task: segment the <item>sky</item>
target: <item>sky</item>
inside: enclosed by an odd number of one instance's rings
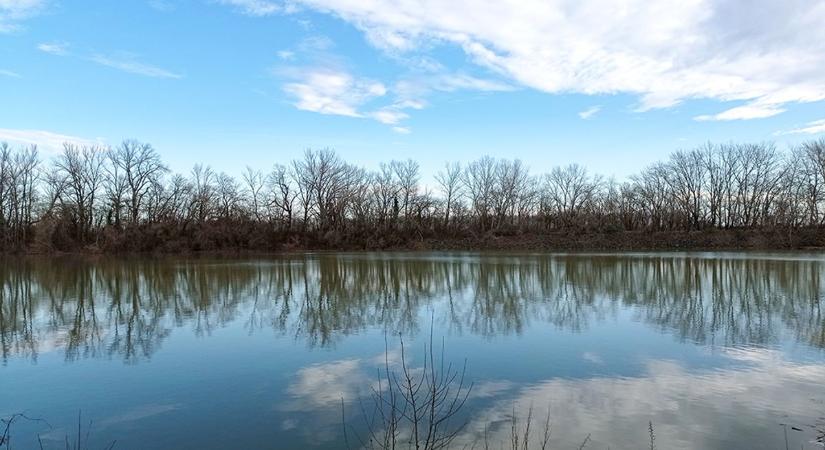
[[[0,140],[16,145],[36,143],[45,157],[58,153],[63,142],[114,145],[128,137],[151,143],[174,171],[186,172],[197,162],[237,175],[247,166],[263,169],[299,157],[305,149],[333,148],[348,161],[374,169],[381,161],[411,158],[420,162],[424,177],[430,177],[447,161],[470,161],[485,155],[523,160],[535,174],[575,162],[596,173],[623,178],[679,149],[688,149],[707,142],[774,141],[781,149],[825,136],[825,0],[395,0],[0,0]]]

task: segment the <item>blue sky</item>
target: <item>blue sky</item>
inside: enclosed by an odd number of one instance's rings
[[[621,178],[679,148],[687,148],[709,141],[775,141],[782,147],[825,135],[825,2],[746,0],[641,1],[437,0],[124,0],[118,1],[0,0],[0,139],[16,144],[38,143],[44,154],[54,153],[62,140],[115,145],[125,137],[151,142],[175,171],[186,172],[197,161],[236,175],[247,165],[264,168],[299,156],[305,148],[332,147],[350,161],[371,167],[391,159],[415,158],[428,176],[449,160],[469,161],[485,154],[524,160],[535,173],[575,161],[593,171]]]

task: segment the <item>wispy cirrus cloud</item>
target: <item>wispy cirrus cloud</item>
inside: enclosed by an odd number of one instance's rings
[[[409,118],[409,115],[398,109],[386,108],[370,113],[370,117],[384,124],[393,125],[397,124],[403,120]]]
[[[16,31],[20,28],[20,22],[36,15],[46,7],[47,0],[0,0],[0,33],[8,33]]]
[[[484,93],[504,92],[516,89],[512,85],[493,79],[478,77],[461,72],[450,72],[445,68],[439,66],[426,69],[403,77],[394,83],[391,90],[395,99],[392,104],[384,108],[384,118],[394,116],[387,116],[386,112],[395,111],[407,117],[403,110],[421,110],[427,107],[429,103],[426,99],[435,93],[440,92],[474,91]],[[395,131],[405,134],[411,132],[407,129],[395,129]]]
[[[557,0],[428,0],[423,7],[420,2],[328,0],[295,0],[301,5],[338,17],[362,31],[372,45],[390,55],[416,56],[442,44],[452,45],[465,53],[475,65],[495,72],[516,84],[548,93],[629,94],[638,97],[638,111],[672,107],[686,100],[700,98],[744,104],[717,113],[700,116],[696,120],[744,120],[762,118],[782,113],[790,103],[825,101],[825,26],[825,2],[790,0],[782,2],[760,1],[756,6],[748,0],[665,0],[652,4],[646,0],[586,0],[575,2]]]
[[[283,61],[289,61],[290,65],[273,68],[272,74],[285,80],[282,89],[292,101],[293,106],[301,110],[331,115],[371,119],[387,125],[396,125],[396,128],[403,129],[398,124],[409,117],[400,107],[392,102],[389,89],[384,83],[370,78],[357,76],[346,69],[346,62],[331,52],[334,45],[333,41],[322,35],[308,36],[297,44],[294,50],[288,49],[278,52],[278,57]],[[291,65],[297,62],[304,62],[303,66]]]
[[[64,143],[79,145],[103,145],[102,139],[90,139],[43,130],[29,129],[8,129],[0,128],[0,142],[6,142],[19,145],[37,145],[40,149],[50,153],[55,153],[60,151],[63,147]]]
[[[281,5],[273,1],[265,0],[215,0],[220,4],[231,6],[240,12],[247,15],[260,17],[267,16],[279,13],[283,11],[283,9]]]
[[[18,73],[10,70],[4,69],[0,69],[0,76],[3,76],[13,78],[21,78],[21,75]]]
[[[426,104],[423,98],[435,92],[453,92],[463,90],[486,92],[499,92],[510,91],[514,89],[511,85],[495,80],[477,77],[459,72],[449,72],[443,68],[439,67],[404,77],[395,83],[394,90],[400,98],[397,104],[414,109],[422,109]]]
[[[288,83],[283,86],[284,91],[293,98],[295,107],[302,110],[326,114],[353,117],[365,117],[368,116],[358,110],[368,102],[387,93],[386,87],[381,83],[373,80],[356,78],[344,71],[328,69],[311,69],[300,74],[300,81]]]
[[[440,91],[449,92],[453,92],[459,90],[467,90],[487,92],[501,92],[515,90],[512,86],[495,80],[480,78],[463,73],[448,73],[443,70],[436,70],[428,77],[430,88]]]
[[[601,111],[601,106],[594,106],[589,108],[578,113],[579,117],[584,120],[588,120],[595,116],[595,115]]]
[[[372,119],[386,125],[392,125],[391,130],[401,134],[409,134],[411,129],[400,124],[411,117],[406,111],[424,109],[427,104],[423,97],[435,91],[450,92],[462,89],[482,91],[496,91],[511,90],[511,86],[490,80],[476,78],[463,74],[430,74],[425,77],[400,81],[389,87],[383,83],[369,78],[359,78],[340,68],[318,67],[314,68],[289,68],[280,72],[287,73],[292,80],[283,85],[283,90],[293,101],[293,105],[299,109],[323,114]]]
[[[149,64],[138,61],[134,54],[123,54],[111,56],[100,54],[94,54],[88,59],[95,63],[129,73],[148,77],[159,78],[178,79],[183,78],[183,75]]]
[[[771,105],[747,104],[742,106],[732,108],[716,114],[710,115],[701,115],[694,117],[694,120],[701,121],[721,121],[740,120],[761,119],[775,116],[787,110],[777,105]]]
[[[170,1],[166,0],[149,0],[147,4],[151,8],[159,12],[165,13],[170,12],[175,10],[176,8],[175,4]]]
[[[88,56],[76,55],[72,55],[69,51],[70,44],[67,42],[50,42],[37,44],[37,49],[45,53],[57,56],[75,56],[97,64],[125,72],[148,77],[156,78],[179,79],[184,77],[181,74],[162,68],[158,66],[139,61],[136,54],[128,52],[120,52],[113,54],[94,53]]]
[[[50,43],[41,43],[37,45],[37,49],[43,52],[59,56],[63,56],[68,55],[69,44],[65,42],[54,42]]]
[[[816,134],[825,133],[825,118],[820,120],[812,121],[807,123],[803,126],[797,128],[782,132],[777,134],[807,134],[811,135]]]

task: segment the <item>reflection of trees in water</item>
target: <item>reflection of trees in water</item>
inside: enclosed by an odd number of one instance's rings
[[[28,279],[28,273],[24,270],[9,272],[3,269],[0,273],[0,311],[0,345],[4,359],[10,354],[33,354],[36,340],[33,330],[31,292],[31,284],[24,281]]]
[[[785,330],[795,333],[795,339],[817,347],[825,346],[822,311],[823,293],[820,283],[823,268],[822,263],[809,261],[748,260],[730,259],[662,259],[645,264],[635,262],[627,279],[637,283],[639,295],[634,295],[628,285],[626,291],[618,297],[627,303],[640,307],[640,315],[645,321],[675,331],[679,337],[705,343],[728,345],[747,342],[756,343],[777,342]]]
[[[456,333],[468,332],[485,336],[520,333],[531,323],[549,323],[572,332],[586,329],[591,323],[617,316],[622,309],[631,309],[636,318],[686,340],[723,345],[742,343],[771,343],[788,337],[818,348],[825,347],[825,318],[822,314],[824,261],[809,260],[685,258],[665,255],[645,257],[599,256],[493,256],[484,258],[347,255],[298,255],[269,260],[174,260],[168,259],[26,260],[0,261],[0,343],[4,359],[22,355],[36,359],[39,353],[60,348],[68,359],[118,355],[130,363],[150,356],[175,327],[189,328],[198,335],[207,335],[216,328],[240,319],[250,333],[266,328],[307,341],[311,346],[329,346],[345,335],[372,327],[414,335],[433,313],[437,325]]]

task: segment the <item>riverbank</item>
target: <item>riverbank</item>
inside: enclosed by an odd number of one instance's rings
[[[825,229],[804,229],[800,230],[719,230],[664,232],[652,232],[634,231],[607,233],[566,232],[504,236],[489,235],[480,237],[457,239],[430,239],[423,242],[424,248],[443,250],[535,250],[558,251],[657,251],[710,250],[806,250],[825,249]]]
[[[148,230],[139,230],[94,244],[81,247],[56,248],[52,246],[34,244],[24,249],[5,253],[28,254],[223,254],[317,251],[410,251],[433,250],[456,251],[698,251],[775,250],[825,250],[825,228],[807,228],[791,230],[728,229],[722,230],[645,232],[641,231],[596,232],[564,231],[545,233],[474,233],[427,235],[417,232],[387,232],[379,236],[335,233],[267,233],[241,230],[228,236],[224,233],[218,238],[200,233],[190,233],[172,236],[153,233]]]

